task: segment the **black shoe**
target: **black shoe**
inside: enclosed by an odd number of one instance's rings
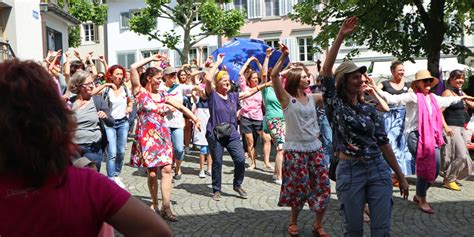
[[[182,179],[181,178],[181,174],[177,174],[173,176],[173,179],[178,180]]]
[[[248,197],[248,195],[244,189],[240,187],[236,188],[234,186],[234,191],[236,191],[242,199],[247,199]]]
[[[221,196],[219,191],[216,192],[215,191],[212,197],[213,200],[216,201],[220,201],[221,200]]]

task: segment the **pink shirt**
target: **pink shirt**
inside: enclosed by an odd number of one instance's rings
[[[263,120],[262,101],[262,96],[261,92],[258,92],[253,95],[241,101],[241,107],[240,114],[241,116],[255,120]],[[241,91],[245,91],[249,89],[247,85],[246,80],[242,75],[239,75],[239,83],[240,89]]]
[[[125,203],[130,197],[129,193],[118,186],[103,175],[86,168],[76,168],[71,166],[67,168],[64,176],[52,178],[42,188],[34,190],[23,185],[17,177],[5,176],[0,176],[0,235],[9,237],[18,236],[97,236],[104,221],[115,214]]]

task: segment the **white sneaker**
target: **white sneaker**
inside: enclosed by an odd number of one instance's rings
[[[201,170],[199,174],[200,179],[201,178],[205,178],[206,176],[205,171],[203,170]]]
[[[207,175],[210,175],[208,176],[212,177],[212,171],[206,171]]]
[[[189,147],[185,147],[185,154],[190,154],[190,148]]]
[[[121,181],[120,177],[114,177],[113,180],[117,185],[123,189],[127,189],[126,188],[125,184]]]
[[[279,185],[282,185],[282,180],[276,179],[274,182]]]

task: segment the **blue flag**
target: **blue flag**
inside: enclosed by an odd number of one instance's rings
[[[270,47],[264,41],[253,39],[233,38],[235,39],[226,43],[220,48],[216,49],[212,54],[215,60],[219,54],[223,53],[225,55],[223,62],[218,69],[222,69],[222,65],[226,67],[230,77],[231,81],[238,82],[238,75],[243,65],[247,60],[249,58],[253,56],[257,58],[262,65],[266,56],[266,49]],[[269,68],[273,68],[281,54],[281,52],[275,49],[271,56],[269,60]],[[254,71],[259,71],[257,66],[253,61],[250,65]],[[283,63],[283,68],[287,66],[289,62],[289,58]]]

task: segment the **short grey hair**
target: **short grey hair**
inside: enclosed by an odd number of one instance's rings
[[[74,74],[70,79],[68,87],[69,91],[70,91],[75,94],[78,94],[80,90],[80,88],[84,83],[87,78],[91,75],[89,72],[85,71],[79,71],[75,73]]]

